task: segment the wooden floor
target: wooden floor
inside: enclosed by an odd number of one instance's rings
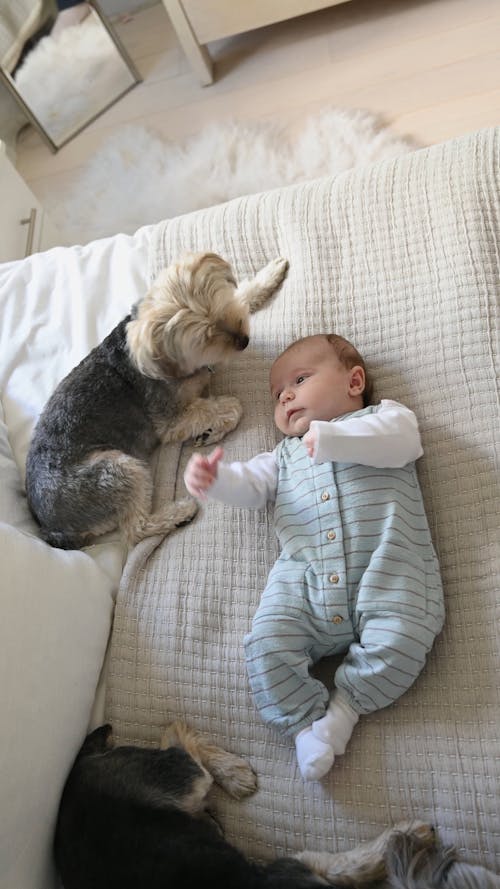
[[[115,22],[119,35],[145,80],[54,156],[31,127],[23,131],[18,140],[17,168],[36,194],[50,189],[51,194],[75,176],[112,132],[126,124],[147,126],[171,139],[182,140],[210,122],[234,119],[242,121],[277,117],[284,121],[295,120],[324,107],[359,108],[382,114],[396,132],[414,137],[424,146],[480,128],[500,124],[500,0],[353,0],[342,5],[210,45],[209,49],[216,62],[216,82],[210,87],[201,87],[185,59],[162,4],[149,7]]]

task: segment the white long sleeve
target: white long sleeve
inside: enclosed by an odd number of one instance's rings
[[[375,413],[334,421],[311,421],[311,428],[315,427],[318,432],[318,441],[313,458],[314,464],[329,461],[356,463],[380,468],[403,466],[419,458],[423,453],[416,417],[411,410],[394,401],[383,400]],[[275,499],[278,477],[278,469],[274,452],[264,452],[245,462],[219,463],[217,477],[206,493],[208,498],[220,501],[229,505],[259,509]]]
[[[237,462],[229,464],[222,462],[218,464],[217,477],[206,493],[208,498],[218,500],[232,506],[251,507],[257,508],[265,506],[268,501],[274,501],[275,497],[278,477],[278,469],[273,452],[263,452],[245,463]]]
[[[313,457],[313,463],[332,461],[361,464],[378,468],[402,467],[419,458],[423,453],[417,421],[414,413],[408,408],[392,400],[382,400],[376,411],[365,415],[328,422],[322,421],[312,421],[309,427],[317,432],[318,438]]]

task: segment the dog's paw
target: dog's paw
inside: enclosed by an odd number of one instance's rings
[[[241,300],[247,307],[251,313],[258,311],[267,301],[283,281],[286,275],[288,267],[288,261],[283,258],[277,258],[269,263],[256,274],[254,278],[241,282],[238,288],[238,293]]]
[[[197,513],[199,508],[198,502],[193,498],[188,497],[175,502],[174,505],[175,512],[174,517],[174,521],[175,527],[181,527],[189,523]]]
[[[267,289],[271,293],[278,288],[286,276],[289,265],[288,260],[281,257],[270,261],[257,275],[257,280],[261,286]]]
[[[210,424],[206,429],[194,438],[194,446],[199,447],[206,445],[211,445],[219,441],[229,432],[236,428],[241,418],[243,411],[240,402],[235,398],[231,396],[221,396],[209,400],[213,407],[213,413]]]
[[[223,767],[218,768],[214,775],[215,779],[229,795],[236,799],[240,799],[249,795],[255,792],[257,788],[257,776],[249,764],[242,758],[233,754],[225,752]]]
[[[213,439],[210,439],[213,433],[213,429],[209,428],[199,435],[195,437],[194,442],[193,440],[194,447],[200,447],[206,444],[210,444]]]

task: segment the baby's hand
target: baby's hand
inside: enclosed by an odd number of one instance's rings
[[[223,448],[217,447],[207,458],[197,453],[191,457],[187,465],[184,475],[184,481],[187,489],[191,495],[201,499],[205,499],[205,493],[213,483],[217,476],[218,464],[223,456]]]
[[[307,450],[309,457],[313,458],[315,451],[317,443],[318,438],[316,430],[312,426],[304,436],[302,441]]]

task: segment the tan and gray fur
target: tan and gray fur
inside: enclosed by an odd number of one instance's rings
[[[269,263],[255,277],[237,284],[231,266],[219,255],[208,253],[189,253],[160,272],[148,293],[91,353],[63,379],[47,403],[34,430],[26,465],[26,488],[29,506],[41,527],[42,536],[53,546],[73,550],[93,542],[100,535],[118,527],[130,546],[149,535],[165,535],[193,518],[198,508],[193,498],[165,504],[161,511],[152,514],[153,484],[148,460],[159,444],[194,439],[197,444],[212,444],[236,427],[243,411],[238,400],[232,396],[202,397],[209,383],[212,368],[245,349],[249,341],[250,314],[262,306],[285,278],[288,263],[280,258]]]

